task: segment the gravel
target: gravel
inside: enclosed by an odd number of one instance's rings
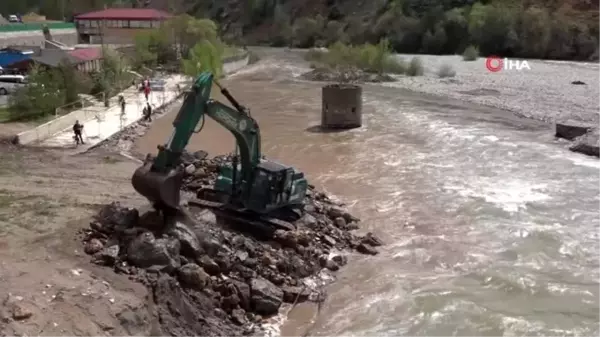
[[[418,77],[396,76],[397,82],[383,83],[381,85],[404,88],[420,92],[444,96],[507,110],[521,116],[549,122],[568,119],[578,120],[597,124],[599,120],[600,80],[598,74],[600,68],[598,63],[527,60],[531,69],[513,70],[502,70],[496,73],[489,72],[485,65],[487,59],[483,58],[471,62],[463,61],[462,56],[407,55],[403,54],[396,57],[409,61],[414,56],[421,57],[425,70],[425,75]],[[456,76],[449,78],[439,78],[438,71],[442,65],[450,65],[456,72]],[[577,80],[586,83],[582,85],[571,84]]]

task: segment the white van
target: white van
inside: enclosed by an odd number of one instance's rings
[[[6,95],[10,93],[14,93],[18,89],[25,85],[27,81],[26,77],[22,75],[0,75],[0,95]]]

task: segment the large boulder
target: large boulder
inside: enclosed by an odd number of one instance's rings
[[[555,137],[559,138],[563,138],[569,140],[573,140],[578,137],[582,136],[589,132],[593,127],[591,124],[574,120],[567,120],[569,121],[557,122],[555,125]]]
[[[193,258],[197,258],[201,256],[204,252],[197,235],[190,228],[184,224],[180,222],[176,222],[174,226],[169,230],[167,234],[175,238],[180,242],[181,248],[181,253],[186,256]]]
[[[198,290],[202,290],[208,284],[210,280],[210,276],[203,270],[203,268],[193,263],[189,263],[179,268],[178,273],[178,277],[182,284],[188,287],[193,288]]]
[[[269,281],[263,278],[255,278],[250,281],[251,299],[251,303],[254,311],[265,316],[276,315],[283,301],[283,297],[284,295],[282,290]]]
[[[178,240],[171,238],[164,238],[156,239],[152,232],[144,232],[135,238],[129,245],[127,249],[127,255],[128,259],[132,264],[141,268],[148,268],[152,266],[165,266],[171,268],[176,268],[179,264],[178,260],[180,248],[180,244]]]

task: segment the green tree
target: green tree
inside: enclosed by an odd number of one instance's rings
[[[542,58],[546,56],[550,42],[551,34],[551,26],[550,17],[547,11],[541,8],[529,8],[520,15],[517,34],[519,38],[519,55],[531,58]]]
[[[77,71],[73,65],[65,61],[62,61],[57,69],[57,71],[61,78],[59,82],[61,84],[61,88],[64,92],[65,99],[65,103],[69,103],[74,102],[78,100],[78,94],[81,92],[79,88],[79,81],[80,77]]]
[[[124,59],[114,51],[108,48],[104,48],[102,52],[103,56],[102,68],[94,77],[94,84],[93,93],[97,93],[104,92],[110,97],[117,93],[129,84],[129,78],[127,75],[127,65]]]
[[[314,46],[318,39],[320,35],[322,28],[317,20],[308,17],[304,17],[299,19],[294,23],[293,28],[293,34],[294,46],[301,48],[306,48]]]
[[[222,66],[222,54],[209,40],[203,40],[194,46],[190,51],[188,57],[182,60],[182,67],[185,74],[192,77],[196,77],[202,72],[208,71],[213,73],[213,75],[217,78],[221,77],[223,73]]]
[[[475,4],[469,16],[469,31],[472,38],[479,47],[483,55],[488,55],[492,54],[501,55],[514,52],[518,47],[517,35],[515,31],[515,13],[511,8],[492,5],[486,6],[479,6]]]
[[[344,23],[337,21],[329,21],[325,26],[323,36],[324,44],[328,46],[334,43],[339,41],[346,44],[347,37],[344,32]]]
[[[468,44],[469,40],[468,21],[465,15],[465,10],[461,8],[454,8],[444,14],[443,28],[446,35],[446,43],[442,52],[451,53],[462,52]]]
[[[178,51],[180,56],[186,56],[193,47],[200,41],[206,40],[218,48],[222,48],[220,45],[221,43],[218,37],[218,31],[216,23],[208,19],[198,19],[186,14],[182,14],[172,18],[167,21],[160,28],[167,37],[171,45]]]
[[[446,34],[444,29],[440,27],[435,28],[433,35],[429,30],[424,36],[422,42],[422,49],[425,53],[434,54],[441,54],[444,50],[445,46],[447,42]]]
[[[57,108],[65,103],[65,96],[64,91],[61,87],[63,78],[59,71],[43,69],[34,65],[28,77],[28,84],[19,90],[9,98],[10,114],[11,120],[30,120],[54,114]]]

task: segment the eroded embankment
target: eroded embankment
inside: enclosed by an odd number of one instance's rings
[[[173,226],[164,229],[162,218],[155,212],[140,214],[138,210],[125,208],[116,203],[105,206],[84,233],[85,252],[93,256],[93,262],[107,266],[147,285],[153,297],[159,332],[168,335],[238,335],[261,332],[262,319],[278,314],[283,303],[297,303],[309,300],[320,301],[324,299],[323,282],[317,282],[330,271],[336,271],[348,261],[343,251],[355,250],[364,254],[378,254],[374,247],[383,244],[370,233],[365,236],[356,236],[350,232],[358,228],[358,220],[322,193],[310,188],[301,218],[294,222],[295,230],[258,231],[245,223],[224,223],[208,210],[186,209]],[[231,159],[225,156],[207,160],[200,151],[195,155],[186,155],[183,162],[186,167],[186,190],[195,191],[214,182],[218,166]]]

